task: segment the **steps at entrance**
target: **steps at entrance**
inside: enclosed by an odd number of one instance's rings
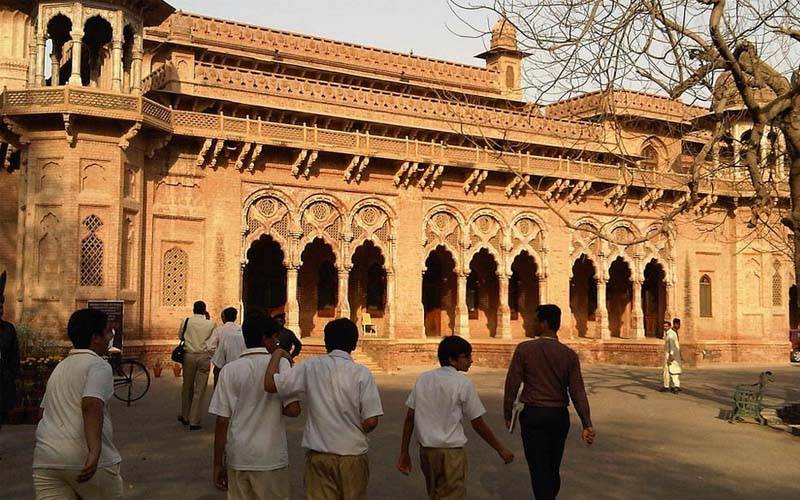
[[[375,373],[382,373],[384,370],[379,366],[377,362],[366,353],[360,350],[356,350],[351,353],[353,360],[357,363],[365,366],[371,371]]]

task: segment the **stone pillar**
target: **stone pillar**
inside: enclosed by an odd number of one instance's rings
[[[286,319],[286,327],[296,333],[300,337],[299,314],[298,291],[298,266],[289,266],[287,269],[287,278],[286,301],[285,309]]]
[[[346,267],[340,267],[338,270],[338,305],[337,318],[350,318],[350,309],[348,292],[349,290],[349,277],[350,269]]]
[[[387,270],[386,273],[387,280],[386,285],[386,291],[385,310],[387,329],[388,327],[387,337],[393,340],[396,336],[395,331],[395,274],[393,270]],[[424,324],[424,317],[423,319],[423,326]],[[423,336],[424,334],[424,327],[423,329]]]
[[[675,310],[673,300],[673,290],[674,288],[672,283],[668,281],[665,281],[665,309],[663,321],[671,320],[673,316],[673,310]],[[658,326],[661,328],[661,325]]]
[[[508,301],[509,289],[509,276],[505,274],[498,274],[499,288],[498,322],[497,336],[502,339],[511,339],[511,313]]]
[[[542,274],[537,274],[536,278],[538,282],[539,300],[539,304],[548,304],[547,283],[546,277]]]
[[[71,32],[72,42],[72,65],[71,74],[68,83],[70,85],[82,86],[81,73],[81,64],[82,44],[83,30],[75,30]]]
[[[645,334],[643,322],[643,315],[641,299],[642,281],[637,279],[633,281],[633,290],[631,304],[631,338],[636,339],[641,339],[645,338]]]
[[[455,310],[455,333],[464,338],[469,338],[469,314],[467,304],[467,273],[463,272],[458,272],[457,279],[457,302]]]
[[[60,55],[55,48],[50,57],[51,61],[51,86],[55,87],[60,85],[60,70],[61,60]]]
[[[117,91],[122,91],[122,61],[123,43],[122,39],[114,39],[112,42],[112,90]]]
[[[142,63],[143,53],[141,48],[136,47],[133,52],[131,71],[131,85],[132,93],[141,93],[142,77]]]
[[[604,278],[596,278],[597,294],[597,309],[595,314],[598,331],[598,338],[605,339],[610,339],[610,332],[608,318],[608,313],[606,301],[606,292],[607,280]]]
[[[34,85],[36,87],[43,87],[45,82],[44,76],[45,50],[46,40],[44,36],[37,36],[36,41],[36,61]]]

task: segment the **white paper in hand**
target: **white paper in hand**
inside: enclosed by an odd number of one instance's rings
[[[512,413],[511,418],[508,429],[509,433],[513,433],[515,427],[519,418],[519,415],[524,408],[524,404],[520,402],[520,399],[524,384],[521,384],[514,402],[512,409]]]

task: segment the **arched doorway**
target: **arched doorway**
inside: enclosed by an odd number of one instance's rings
[[[469,329],[471,337],[495,337],[497,333],[499,294],[499,282],[497,274],[498,265],[494,257],[487,249],[483,248],[474,255],[470,263],[470,272],[467,279],[467,306],[469,317]]]
[[[540,304],[540,294],[538,276],[538,267],[533,256],[526,251],[522,251],[514,260],[511,267],[511,276],[509,280],[509,294],[508,301],[511,317],[511,327],[512,337],[519,338],[532,335],[533,322],[535,317],[535,308]]]
[[[642,310],[644,319],[644,329],[646,337],[652,337],[663,338],[663,324],[667,303],[667,291],[665,279],[666,275],[662,265],[656,260],[652,259],[646,266],[644,270],[644,278],[641,291]]]
[[[298,294],[300,330],[302,336],[308,336],[314,333],[320,333],[324,322],[335,317],[336,309],[338,302],[338,273],[335,266],[336,258],[332,248],[321,238],[316,238],[305,247],[301,255],[302,264],[298,272]]]
[[[374,325],[378,335],[382,336],[388,333],[387,326],[384,321],[386,304],[387,276],[385,268],[385,260],[379,248],[371,241],[366,241],[356,249],[352,257],[353,266],[350,272],[348,288],[349,302],[352,320],[360,325],[364,325],[365,314],[369,315],[370,322]]]
[[[47,25],[47,39],[44,64],[45,63],[44,74],[50,78],[44,84],[51,86],[56,86],[66,84],[69,78],[71,70],[71,50],[69,59],[65,58],[65,46],[71,39],[72,24],[71,20],[62,14],[58,14],[51,19]]]
[[[612,337],[629,338],[631,330],[631,301],[633,294],[632,274],[629,264],[621,257],[617,257],[611,264],[609,268],[609,278],[606,290],[606,297],[607,309],[609,317],[609,329]]]
[[[100,16],[94,16],[87,20],[84,26],[84,35],[82,40],[81,75],[82,85],[87,86],[107,89],[111,89],[112,77],[111,44],[113,36],[113,29],[110,23]]]
[[[284,308],[287,296],[286,292],[287,274],[284,262],[284,254],[279,243],[267,235],[263,235],[252,243],[247,252],[247,263],[244,269],[242,294],[245,313],[260,311],[271,314]]]
[[[575,323],[575,328],[579,337],[595,337],[595,329],[589,324],[594,322],[597,308],[597,280],[594,262],[583,253],[574,262],[572,269],[572,275],[570,279],[570,307]]]
[[[425,334],[429,337],[438,337],[453,334],[455,325],[457,278],[455,272],[455,262],[449,251],[441,245],[430,253],[425,262],[425,270],[422,281],[422,298],[424,317]]]

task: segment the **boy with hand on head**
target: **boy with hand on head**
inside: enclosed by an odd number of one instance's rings
[[[427,372],[419,376],[406,402],[408,409],[403,431],[400,454],[397,467],[402,474],[409,474],[411,467],[409,444],[413,431],[420,446],[420,466],[425,477],[429,498],[433,500],[447,500],[466,499],[466,474],[467,464],[464,446],[467,441],[462,425],[462,418],[469,420],[474,429],[499,455],[506,465],[514,460],[514,454],[499,442],[482,418],[485,411],[471,380],[458,372],[467,372],[472,364],[472,345],[459,336],[448,336],[439,343],[438,356],[441,367]]]
[[[296,417],[302,412],[298,400],[281,400],[277,395],[265,393],[263,389],[263,374],[272,359],[280,360],[280,370],[285,371],[289,369],[289,362],[273,352],[278,349],[280,325],[264,314],[255,314],[247,317],[242,327],[246,348],[238,359],[226,364],[221,370],[218,384],[210,405],[209,412],[217,416],[215,432],[213,480],[217,488],[228,492],[228,500],[289,500],[288,452],[284,416]]]
[[[324,328],[324,340],[328,354],[310,359],[288,370],[278,372],[279,355],[288,359],[290,354],[280,349],[275,352],[264,376],[264,390],[284,398],[301,397],[307,408],[307,417],[302,444],[307,450],[304,475],[307,500],[365,500],[369,475],[367,434],[375,429],[383,412],[378,390],[371,372],[364,366],[354,363],[350,354],[355,349],[358,338],[358,329],[350,319],[341,318],[329,322]]]

